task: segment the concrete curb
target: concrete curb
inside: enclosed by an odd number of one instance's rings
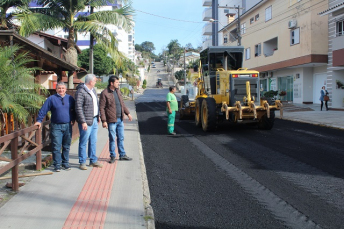
[[[138,134],[138,140],[139,150],[141,169],[142,182],[143,190],[143,198],[145,214],[144,218],[146,222],[147,229],[155,229],[155,222],[153,209],[151,205],[151,200],[148,182],[146,171],[146,169],[144,159],[142,146],[140,134]],[[139,126],[137,122],[137,129],[139,133]],[[136,105],[134,102],[135,108],[135,113],[136,111]]]

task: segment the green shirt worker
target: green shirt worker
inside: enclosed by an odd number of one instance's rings
[[[175,97],[176,87],[174,86],[170,86],[169,89],[170,92],[167,94],[166,99],[167,108],[168,122],[168,134],[171,135],[176,135],[176,133],[174,131],[174,126],[176,111],[178,111],[178,102],[176,96]]]

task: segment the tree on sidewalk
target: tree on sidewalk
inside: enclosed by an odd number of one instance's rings
[[[45,100],[45,96],[39,95],[37,91],[41,90],[45,93],[48,93],[46,89],[39,84],[36,84],[34,78],[33,73],[39,69],[35,67],[26,67],[27,64],[36,60],[31,59],[28,52],[24,53],[19,52],[20,47],[15,45],[11,47],[0,47],[0,111],[3,113],[13,114],[14,118],[20,122],[26,122],[28,117],[32,114],[36,113],[41,107],[42,104]]]

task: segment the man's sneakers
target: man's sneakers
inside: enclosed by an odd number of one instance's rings
[[[94,167],[102,168],[104,166],[101,164],[97,161],[97,162],[92,163],[91,162],[89,166]]]
[[[71,170],[71,167],[68,165],[62,165],[62,168],[67,171]]]
[[[79,168],[82,170],[87,170],[86,164],[80,164]]]
[[[115,162],[116,158],[114,156],[110,156],[110,160],[109,163],[112,164]]]
[[[119,160],[127,161],[131,161],[133,159],[131,158],[126,155],[122,156],[121,157],[120,155]]]
[[[176,133],[174,132],[170,133],[167,134],[169,135],[176,135]]]
[[[53,171],[56,172],[60,172],[62,170],[58,167],[55,167]]]

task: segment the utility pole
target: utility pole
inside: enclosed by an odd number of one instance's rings
[[[212,23],[212,46],[218,46],[218,23]],[[218,22],[218,0],[212,0],[212,19],[214,19],[214,21]]]
[[[93,54],[94,38],[92,34],[90,34],[90,40],[89,55],[89,73],[92,73],[93,75],[94,69]],[[92,6],[90,6],[90,14],[92,14],[94,10],[94,7]]]
[[[186,62],[185,58],[186,54],[186,50],[184,47],[184,86],[185,96],[187,94],[186,91]]]
[[[216,12],[218,12],[218,8],[233,9],[237,10],[238,11],[237,24],[237,30],[238,46],[241,46],[241,29],[240,14],[240,10],[244,9],[239,7],[241,6],[240,5],[232,7],[222,6],[218,6],[217,3],[215,7],[214,6],[214,0],[213,1],[212,5],[213,11],[216,7]],[[213,39],[215,39],[214,37],[214,33],[216,33],[216,45],[215,45],[213,40],[212,44],[213,42],[213,46],[218,46],[218,26],[216,30],[213,29],[212,31]],[[218,15],[216,13],[216,16],[217,18],[214,18],[215,15],[213,14],[212,16],[214,20],[214,21],[219,22],[218,19]],[[218,25],[218,23],[213,23],[216,24]],[[214,24],[213,27],[214,29]],[[214,11],[213,12],[214,14]]]
[[[241,30],[240,26],[241,28],[240,21],[240,7],[239,4],[237,8],[238,12],[238,25],[237,23],[238,29],[237,28],[238,33],[238,46],[241,46]]]

